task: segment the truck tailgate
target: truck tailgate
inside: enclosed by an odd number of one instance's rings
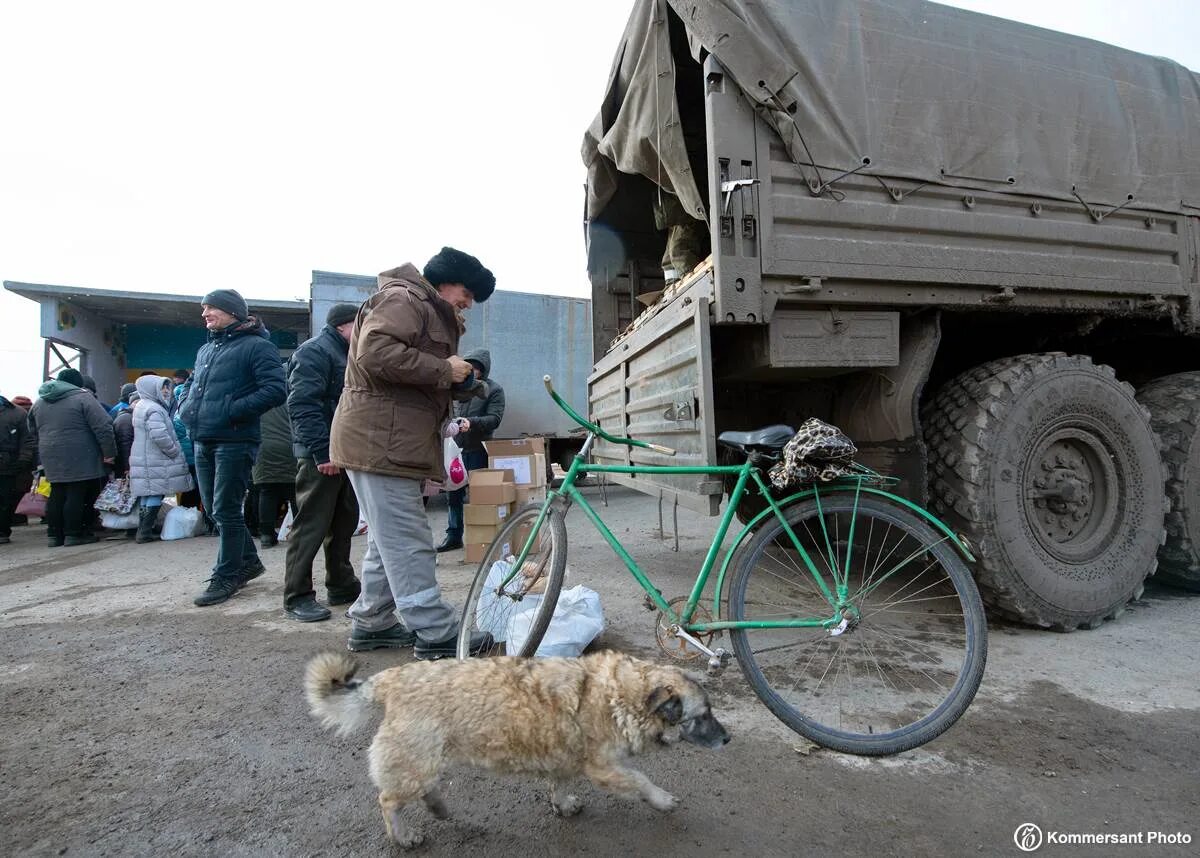
[[[593,459],[597,464],[703,466],[716,461],[710,352],[709,311],[713,282],[710,268],[656,312],[649,320],[620,339],[597,364],[588,381],[590,418],[610,433],[667,446],[678,452],[672,457],[648,450],[599,442],[593,449]],[[710,515],[716,514],[722,495],[721,479],[710,475],[608,475],[614,481]]]

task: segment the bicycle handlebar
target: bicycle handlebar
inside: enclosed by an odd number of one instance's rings
[[[542,379],[548,393],[557,405],[570,417],[582,427],[611,443],[647,449],[665,455],[672,456],[676,455],[676,450],[660,445],[620,436],[614,436],[603,430],[599,425],[591,423],[579,415],[554,389],[551,376],[547,374]]]

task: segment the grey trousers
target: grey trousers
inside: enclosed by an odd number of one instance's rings
[[[348,475],[367,523],[367,550],[361,565],[361,593],[348,612],[356,630],[372,632],[384,630],[394,625],[396,612],[404,624],[424,641],[433,643],[445,640],[457,631],[458,616],[442,598],[436,578],[436,554],[422,499],[420,480],[347,470]]]

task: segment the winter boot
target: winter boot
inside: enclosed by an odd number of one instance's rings
[[[137,544],[147,543],[160,540],[153,532],[153,528],[156,522],[158,511],[158,507],[139,507],[139,521],[135,540]]]

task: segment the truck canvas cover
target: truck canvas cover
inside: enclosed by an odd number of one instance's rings
[[[617,190],[618,172],[643,176],[678,196],[687,212],[706,220],[707,205],[691,172],[678,113],[667,24],[669,14],[681,20],[694,58],[712,55],[781,138],[797,168],[818,185],[848,170],[960,187],[975,187],[1111,206],[1129,202],[1138,209],[1195,214],[1200,210],[1200,77],[1178,64],[1085,39],[918,0],[793,0],[789,2],[743,2],[739,0],[637,0],[616,56],[601,110],[584,138],[583,155],[589,169],[587,213],[595,221]]]

